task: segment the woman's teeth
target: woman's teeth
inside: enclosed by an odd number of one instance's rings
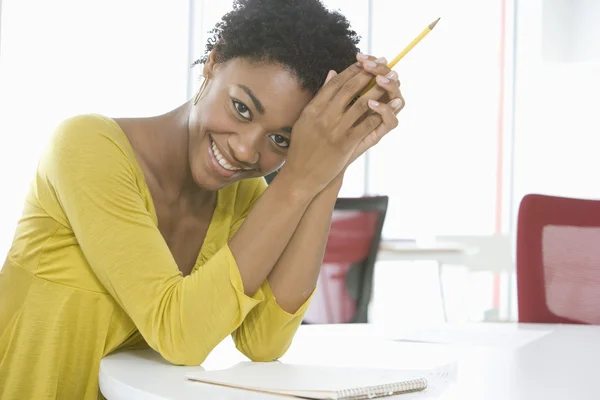
[[[211,141],[212,143],[212,148],[213,154],[217,160],[220,165],[224,168],[231,171],[239,171],[242,169],[240,168],[236,168],[230,165],[219,151],[214,142],[215,141]]]

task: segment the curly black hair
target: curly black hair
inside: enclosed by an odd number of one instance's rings
[[[206,62],[209,53],[215,49],[216,62],[225,62],[234,58],[245,58],[251,61],[280,63],[295,75],[304,88],[316,93],[323,83],[329,70],[340,72],[356,61],[357,45],[360,38],[343,15],[337,11],[330,11],[318,0],[234,0],[233,10],[224,15],[210,32],[214,36],[207,42],[205,55],[193,64],[202,64]]]

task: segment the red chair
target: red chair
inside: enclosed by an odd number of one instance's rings
[[[517,282],[519,322],[550,323],[600,324],[600,201],[532,194],[524,197],[520,204],[517,229]]]
[[[382,229],[388,204],[388,196],[378,196],[376,197],[350,198],[339,198],[336,203],[325,253],[316,291],[304,319],[304,323],[347,323],[351,322],[364,323],[368,321],[368,308],[371,297],[374,267],[380,242]]]

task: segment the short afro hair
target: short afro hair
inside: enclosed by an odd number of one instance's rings
[[[318,0],[234,0],[233,10],[224,15],[210,32],[214,36],[207,42],[205,55],[193,64],[202,64],[206,62],[210,52],[214,49],[217,62],[224,62],[238,57],[258,62],[271,62],[281,64],[296,76],[303,87],[315,94],[323,84],[329,70],[334,70],[339,73],[355,62],[360,38],[343,15],[336,11],[330,11]]]

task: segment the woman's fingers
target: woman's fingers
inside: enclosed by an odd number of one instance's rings
[[[398,74],[387,66],[387,60],[384,58],[377,58],[362,54],[358,54],[357,59],[362,65],[364,73],[355,76],[349,82],[360,79],[363,75],[370,75],[369,82],[374,78],[377,84],[360,97],[354,97],[350,103],[347,103],[347,98],[337,96],[333,101],[338,103],[333,108],[345,107],[345,112],[340,122],[343,127],[349,129],[356,126],[367,118],[372,112],[368,105],[368,100],[373,99],[385,103],[389,102],[391,99],[402,98]]]
[[[361,67],[361,73],[356,74],[339,87],[339,91],[331,100],[327,108],[331,113],[341,114],[348,110],[348,106],[354,102],[356,98],[360,95],[375,76],[373,74]],[[369,91],[369,98],[380,97],[386,92],[379,88],[375,87]],[[367,110],[364,108],[363,112]]]
[[[400,88],[400,84],[397,73],[388,67],[385,58],[380,58],[376,59],[371,56],[365,56],[366,58],[362,63],[364,70],[371,73],[376,76],[376,84],[387,92],[386,95],[381,97],[382,101],[387,102],[397,97],[401,97]],[[360,62],[360,57],[356,57]],[[376,91],[376,95],[381,92]]]
[[[328,74],[323,85],[323,86],[327,84],[333,77],[337,75],[337,72],[333,70],[330,70],[328,73]]]
[[[331,102],[332,98],[337,98],[340,90],[346,86],[348,82],[357,75],[365,73],[362,67],[361,63],[355,63],[350,66],[340,73],[335,75],[328,80],[326,85],[323,86],[307,106],[306,110],[311,113],[319,114],[325,106]]]
[[[369,101],[369,106],[373,111],[381,116],[382,122],[375,130],[380,138],[387,133],[397,127],[398,121],[396,114],[402,109],[404,105],[404,101],[400,98],[396,98],[389,103],[385,103],[373,101]]]
[[[400,88],[400,84],[397,73],[395,71],[391,71],[386,75],[378,75],[376,78],[377,86],[385,90],[385,96],[380,97],[382,102],[387,102],[391,99],[402,98],[402,94]]]
[[[385,57],[375,58],[374,56],[370,56],[362,55],[366,58],[362,58],[357,55],[357,58],[365,70],[375,75],[385,75],[391,71],[387,65],[387,61]]]
[[[382,137],[398,126],[398,120],[396,115],[404,106],[404,100],[400,98],[396,98],[389,103],[383,103],[372,99],[368,101],[368,107],[374,112],[352,129],[352,135],[363,137],[359,148],[363,153],[367,149],[373,146],[380,141]]]
[[[374,115],[373,110],[369,105],[369,100],[376,100],[385,103],[391,99],[398,98],[402,99],[397,73],[388,68],[386,59],[363,55],[356,55],[359,61],[338,74],[334,71],[329,71],[323,86],[305,110],[307,115],[319,123],[324,129],[328,126],[336,126],[335,132],[339,135],[346,136],[349,130],[351,136],[362,141],[363,135],[376,129],[382,120],[380,115]],[[375,77],[377,84],[362,96],[357,97],[369,83]],[[331,134],[336,135],[332,129]]]

